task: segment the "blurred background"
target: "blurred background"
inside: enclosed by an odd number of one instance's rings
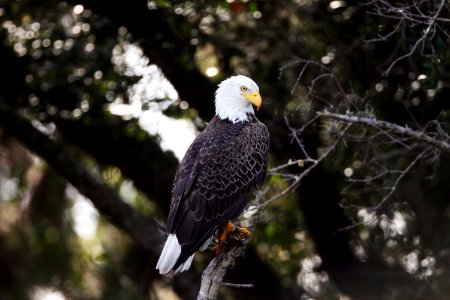
[[[271,131],[270,173],[241,221],[253,229],[252,239],[234,269],[228,271],[225,282],[253,284],[254,288],[222,287],[220,299],[448,299],[450,292],[450,126],[450,61],[449,2],[444,0],[422,1],[322,1],[318,0],[272,1],[238,0],[214,1],[52,1],[0,0],[0,299],[62,300],[67,299],[196,299],[203,271],[213,255],[211,251],[197,256],[190,270],[174,278],[162,278],[154,268],[164,240],[164,224],[169,210],[172,181],[179,161],[198,132],[202,130],[214,114],[213,97],[218,82],[234,74],[250,75],[260,87],[264,105],[256,115]],[[346,122],[316,114],[325,110],[346,116],[366,116],[368,123]],[[404,133],[406,128],[419,135]]]

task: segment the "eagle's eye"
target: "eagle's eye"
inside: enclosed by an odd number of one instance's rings
[[[248,88],[245,86],[241,86],[240,89],[242,92],[247,92]]]

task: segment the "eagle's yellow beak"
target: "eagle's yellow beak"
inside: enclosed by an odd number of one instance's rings
[[[262,99],[259,93],[260,92],[255,91],[254,92],[250,94],[246,94],[244,95],[247,100],[256,106],[258,110],[262,104]]]

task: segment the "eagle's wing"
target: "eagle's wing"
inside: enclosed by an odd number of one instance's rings
[[[219,227],[231,219],[237,218],[246,205],[249,197],[255,186],[261,184],[267,171],[269,136],[266,126],[258,122],[246,123],[228,124],[228,126],[216,126],[204,131],[193,143],[179,167],[175,180],[172,193],[172,204],[167,226],[169,233],[176,233],[179,242],[182,247],[182,252],[174,269],[196,251],[211,235]]]

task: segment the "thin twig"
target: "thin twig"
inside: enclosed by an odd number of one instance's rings
[[[291,127],[288,119],[285,115],[285,121],[286,125],[289,129],[292,137],[297,143],[303,154],[306,158],[307,159],[311,159],[302,142],[299,137],[299,136],[307,126],[313,122],[318,118],[316,117],[313,118],[309,121],[301,128],[299,130],[292,127],[292,125]]]
[[[310,173],[320,163],[331,154],[331,152],[335,149],[351,126],[353,124],[347,124],[347,126],[342,130],[340,134],[332,145],[327,148],[325,152],[318,158],[307,168],[300,174],[294,177],[295,179],[288,187],[281,192],[267,200],[258,206],[252,209],[261,209],[278,199],[283,197],[298,187],[302,179]]]
[[[398,62],[413,55],[417,48],[426,38],[428,34],[428,31],[427,33],[421,36],[415,43],[409,52],[401,56],[396,58],[390,65],[386,71],[384,71],[382,75],[384,76],[388,76],[390,72],[397,62]]]
[[[280,68],[280,73],[279,78],[281,78],[282,74],[286,68],[296,64],[304,64],[301,69],[291,90],[291,95],[294,92],[304,74],[304,73],[309,66],[314,66],[318,67],[326,72],[319,75],[313,79],[308,87],[309,92],[308,92],[307,96],[315,97],[314,94],[314,87],[317,81],[322,78],[329,76],[333,79],[339,90],[340,95],[344,98],[345,104],[347,109],[349,109],[349,105],[350,101],[347,99],[347,95],[344,90],[341,84],[333,72],[325,65],[319,62],[311,60],[301,58],[297,58],[293,61],[288,63],[284,66]]]
[[[420,161],[430,149],[427,148],[418,155],[417,156],[401,173],[397,178],[394,183],[389,190],[389,191],[383,198],[380,202],[374,209],[378,215],[384,210],[390,201],[391,197],[393,194],[397,189],[399,182],[410,172],[414,165]]]
[[[389,203],[393,198],[391,197],[397,189],[400,182],[412,169],[427,153],[429,151],[429,147],[419,154],[401,173],[397,178],[394,183],[389,190],[389,191],[383,198],[377,206],[368,209],[375,212],[374,216],[368,220],[355,223],[348,226],[343,227],[336,231],[335,234],[339,233],[343,231],[352,229],[361,225],[368,225],[379,219],[381,214],[385,209]]]
[[[352,183],[358,183],[363,182],[365,183],[379,179],[387,175],[388,174],[398,173],[402,173],[402,171],[398,171],[392,170],[394,171],[388,170],[383,170],[383,171],[375,175],[369,177],[361,178],[349,178],[346,180]]]
[[[300,72],[297,78],[295,83],[292,88],[290,92],[290,93],[292,96],[301,79],[305,71],[309,64],[309,62],[305,62],[305,63]]]
[[[383,41],[383,42],[387,40],[392,36],[398,32],[400,28],[400,27],[403,23],[403,19],[401,19],[396,26],[392,31],[380,37],[364,41],[366,43],[378,42]]]
[[[228,283],[222,282],[221,285],[230,287],[241,288],[252,288],[255,286],[252,284],[244,284]]]
[[[269,169],[268,173],[270,174],[274,174],[278,171],[283,169],[294,165],[298,165],[299,167],[303,167],[305,163],[315,163],[317,160],[310,158],[306,158],[304,159],[290,160],[286,163],[273,168]]]

